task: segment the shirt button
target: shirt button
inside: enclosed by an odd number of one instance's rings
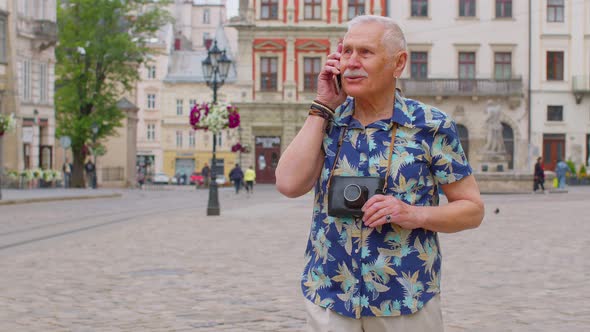
[[[359,253],[359,249],[357,249],[356,248],[355,253]]]
[[[361,281],[357,279],[356,282],[357,284]]]

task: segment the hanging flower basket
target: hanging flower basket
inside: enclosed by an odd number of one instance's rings
[[[247,145],[242,146],[240,143],[241,142],[238,142],[232,146],[231,149],[232,152],[238,152],[247,153],[251,151]]]
[[[240,121],[240,117],[238,112],[238,108],[230,104],[217,104],[204,103],[200,104],[195,104],[191,110],[189,120],[191,127],[195,130],[208,130],[216,134],[222,130],[227,128],[231,129],[239,127]]]
[[[14,116],[14,114],[7,115],[3,114],[0,114],[0,137],[2,137],[6,132],[10,132],[11,131],[15,128],[16,122]]]
[[[231,151],[234,152],[242,152],[243,147],[242,146],[239,142],[235,144],[231,147]]]

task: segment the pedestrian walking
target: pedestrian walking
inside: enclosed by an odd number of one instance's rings
[[[89,158],[85,165],[86,176],[87,180],[87,187],[92,187],[90,188],[96,189],[96,180],[95,175],[96,169],[94,164]]]
[[[73,166],[68,160],[68,158],[66,158],[64,163],[62,167],[62,171],[64,176],[64,188],[70,188],[71,186],[71,179]]]
[[[394,20],[388,17],[361,15],[351,20],[342,42],[328,57],[319,74],[316,95],[302,128],[280,158],[276,172],[276,187],[287,197],[299,197],[315,187],[312,227],[309,234],[301,285],[306,301],[308,331],[443,331],[440,298],[441,257],[437,232],[451,233],[479,226],[483,218],[484,209],[477,184],[460,142],[454,121],[444,113],[433,107],[405,97],[396,89],[397,80],[403,72],[408,56],[404,34]],[[442,188],[449,202],[443,206],[439,206],[438,185]],[[337,85],[341,74],[341,90]]]
[[[211,177],[210,173],[210,169],[207,163],[206,162],[201,170],[201,174],[203,177],[204,185],[207,189],[209,187],[210,181],[210,177]]]
[[[253,193],[253,186],[256,178],[256,174],[252,167],[253,166],[249,166],[247,170],[245,171],[244,178],[245,184],[246,182],[245,188],[248,193]]]
[[[235,189],[235,193],[238,194],[242,183],[243,182],[244,174],[239,165],[240,164],[235,164],[235,167],[230,171],[229,175],[230,179],[234,184]]]
[[[137,174],[137,182],[140,190],[142,190],[145,182],[145,175],[143,171],[141,170],[139,170]]]
[[[542,164],[542,157],[538,157],[536,163],[534,167],[534,190],[535,194],[536,192],[540,187],[543,193],[544,191],[545,193],[544,183],[545,179],[544,168]]]
[[[566,162],[565,162],[561,159],[559,159],[558,163],[557,163],[555,171],[557,178],[558,182],[558,186],[556,186],[560,189],[564,189],[565,188],[566,180],[566,175],[569,170],[569,167]]]

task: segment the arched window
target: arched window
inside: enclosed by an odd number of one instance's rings
[[[468,130],[464,125],[458,124],[456,125],[458,134],[460,139],[460,142],[464,151],[464,152],[468,159],[469,159],[469,137]]]
[[[507,155],[510,157],[508,164],[508,169],[513,169],[514,167],[514,135],[513,130],[510,125],[506,124],[507,123],[502,122],[502,131],[503,139]]]

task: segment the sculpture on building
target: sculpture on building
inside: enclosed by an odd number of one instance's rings
[[[486,143],[484,147],[484,152],[491,153],[502,154],[506,153],[502,132],[503,128],[501,122],[500,123],[501,111],[502,111],[500,105],[495,103],[491,100],[489,100],[485,111],[487,116],[486,122],[487,130],[488,130],[486,139]]]

